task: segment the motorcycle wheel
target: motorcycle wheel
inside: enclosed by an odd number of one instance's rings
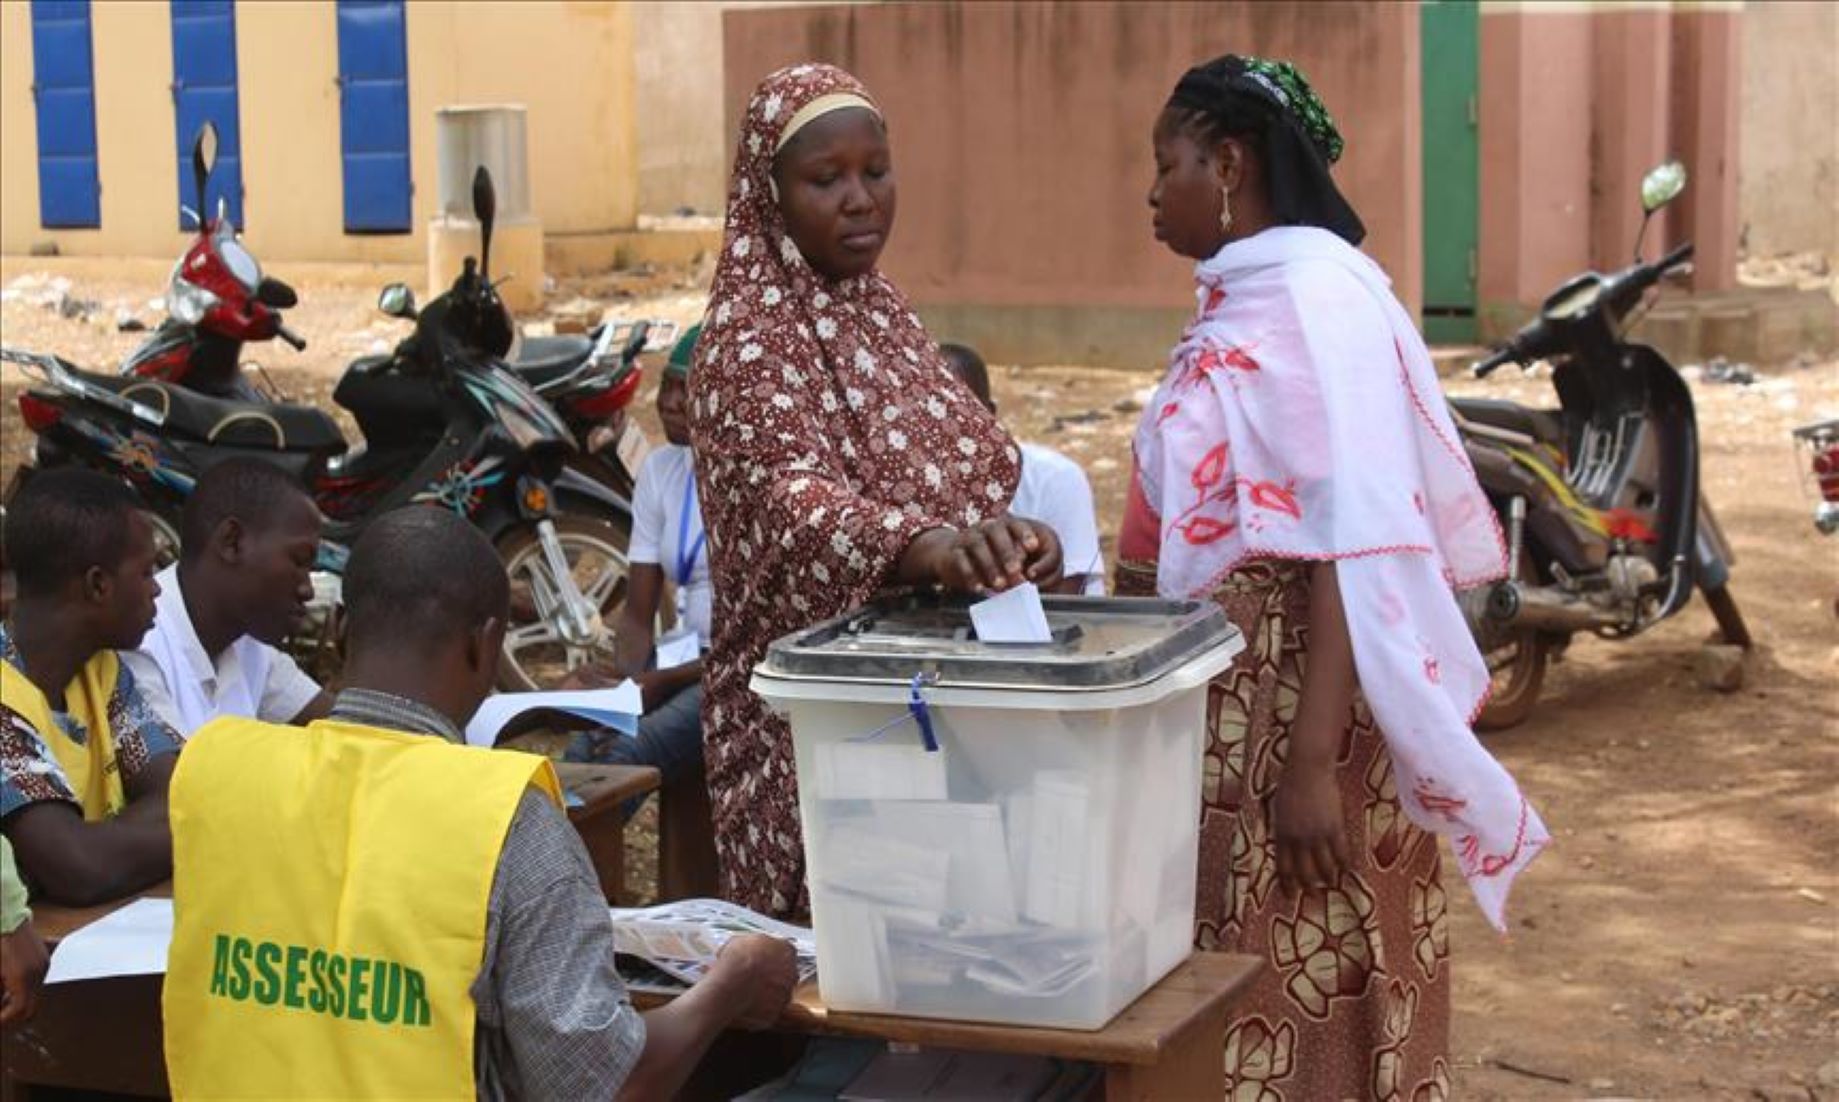
[[[1474,722],[1477,731],[1497,731],[1509,729],[1525,721],[1535,708],[1549,661],[1550,641],[1535,629],[1525,628],[1513,632],[1483,654],[1491,674],[1492,694]],[[1523,554],[1520,567],[1520,581],[1529,585],[1538,585],[1537,570],[1529,556]]]
[[[1714,616],[1724,643],[1746,649],[1752,648],[1753,641],[1747,625],[1730,592],[1726,585],[1717,588],[1702,590],[1703,596]]]
[[[595,639],[587,645],[569,644],[554,623],[557,611],[549,605],[556,588],[534,527],[520,527],[499,538],[497,548],[512,583],[512,608],[497,680],[506,691],[527,691],[554,686],[573,671],[590,662],[609,661],[614,657],[614,636],[610,624],[625,598],[627,588],[629,529],[623,519],[607,515],[562,514],[554,518],[557,535],[577,586],[596,608],[599,620]]]

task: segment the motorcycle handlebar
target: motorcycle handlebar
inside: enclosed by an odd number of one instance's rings
[[[1483,360],[1476,362],[1471,368],[1471,374],[1474,378],[1484,379],[1508,363],[1516,362],[1518,358],[1514,344],[1510,343]]]
[[[283,324],[277,324],[276,334],[297,351],[304,351],[307,346],[306,341]]]
[[[1688,242],[1679,246],[1664,256],[1655,266],[1655,271],[1660,274],[1664,274],[1668,271],[1691,259],[1694,254],[1694,245]]]

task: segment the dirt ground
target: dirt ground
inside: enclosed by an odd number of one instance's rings
[[[1697,382],[1705,489],[1739,555],[1732,588],[1760,644],[1742,691],[1722,695],[1700,687],[1693,666],[1713,623],[1701,604],[1631,643],[1580,640],[1551,674],[1532,720],[1489,741],[1538,805],[1557,838],[1516,887],[1510,937],[1496,937],[1454,886],[1457,1097],[1483,1099],[1611,1097],[1646,1098],[1839,1099],[1839,619],[1839,540],[1815,532],[1789,429],[1839,412],[1839,364],[1763,365],[1753,386]],[[995,371],[996,394],[1013,431],[1068,452],[1091,473],[1103,528],[1114,533],[1128,470],[1128,438],[1154,372],[1040,368]],[[143,336],[116,332],[116,310],[130,308],[151,324],[159,285],[84,272],[63,292],[24,260],[4,265],[0,334],[6,345],[53,350],[82,365],[116,364]],[[346,360],[387,346],[404,327],[374,313],[374,286],[305,281],[289,323],[312,343],[304,355],[279,347],[252,350],[294,399],[324,403]],[[660,273],[567,284],[551,295],[552,309],[594,300],[620,316],[665,316],[686,323],[700,314],[697,273]],[[15,403],[21,377],[11,366],[0,372],[0,479],[30,451]],[[1508,370],[1486,383],[1451,383],[1450,390],[1549,403],[1549,381]],[[655,436],[650,387],[639,399]]]

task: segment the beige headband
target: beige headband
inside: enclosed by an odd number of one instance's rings
[[[809,102],[793,115],[780,135],[774,147],[775,154],[781,150],[800,130],[823,115],[848,108],[863,108],[880,117],[880,112],[874,104],[863,96],[852,93],[834,93],[821,96]]]

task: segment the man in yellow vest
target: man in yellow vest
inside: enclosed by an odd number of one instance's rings
[[[9,506],[5,535],[6,562],[16,575],[18,592],[9,623],[0,630],[0,828],[11,841],[23,876],[40,901],[83,906],[123,896],[165,880],[171,870],[171,841],[167,821],[167,790],[181,738],[151,712],[114,650],[136,647],[154,619],[156,550],[153,529],[138,498],[124,484],[100,474],[73,467],[38,473]]]
[[[164,990],[165,1052],[177,1098],[665,1098],[678,1090],[722,1029],[770,1025],[789,1000],[795,977],[791,947],[764,937],[735,938],[703,981],[669,1006],[640,1017],[615,973],[613,929],[591,862],[560,808],[554,771],[541,756],[465,747],[461,728],[494,685],[509,606],[508,578],[489,541],[457,515],[431,507],[409,507],[377,519],[356,542],[345,577],[348,659],[331,715],[301,730],[228,716],[209,723],[191,738],[173,784],[175,928]]]

